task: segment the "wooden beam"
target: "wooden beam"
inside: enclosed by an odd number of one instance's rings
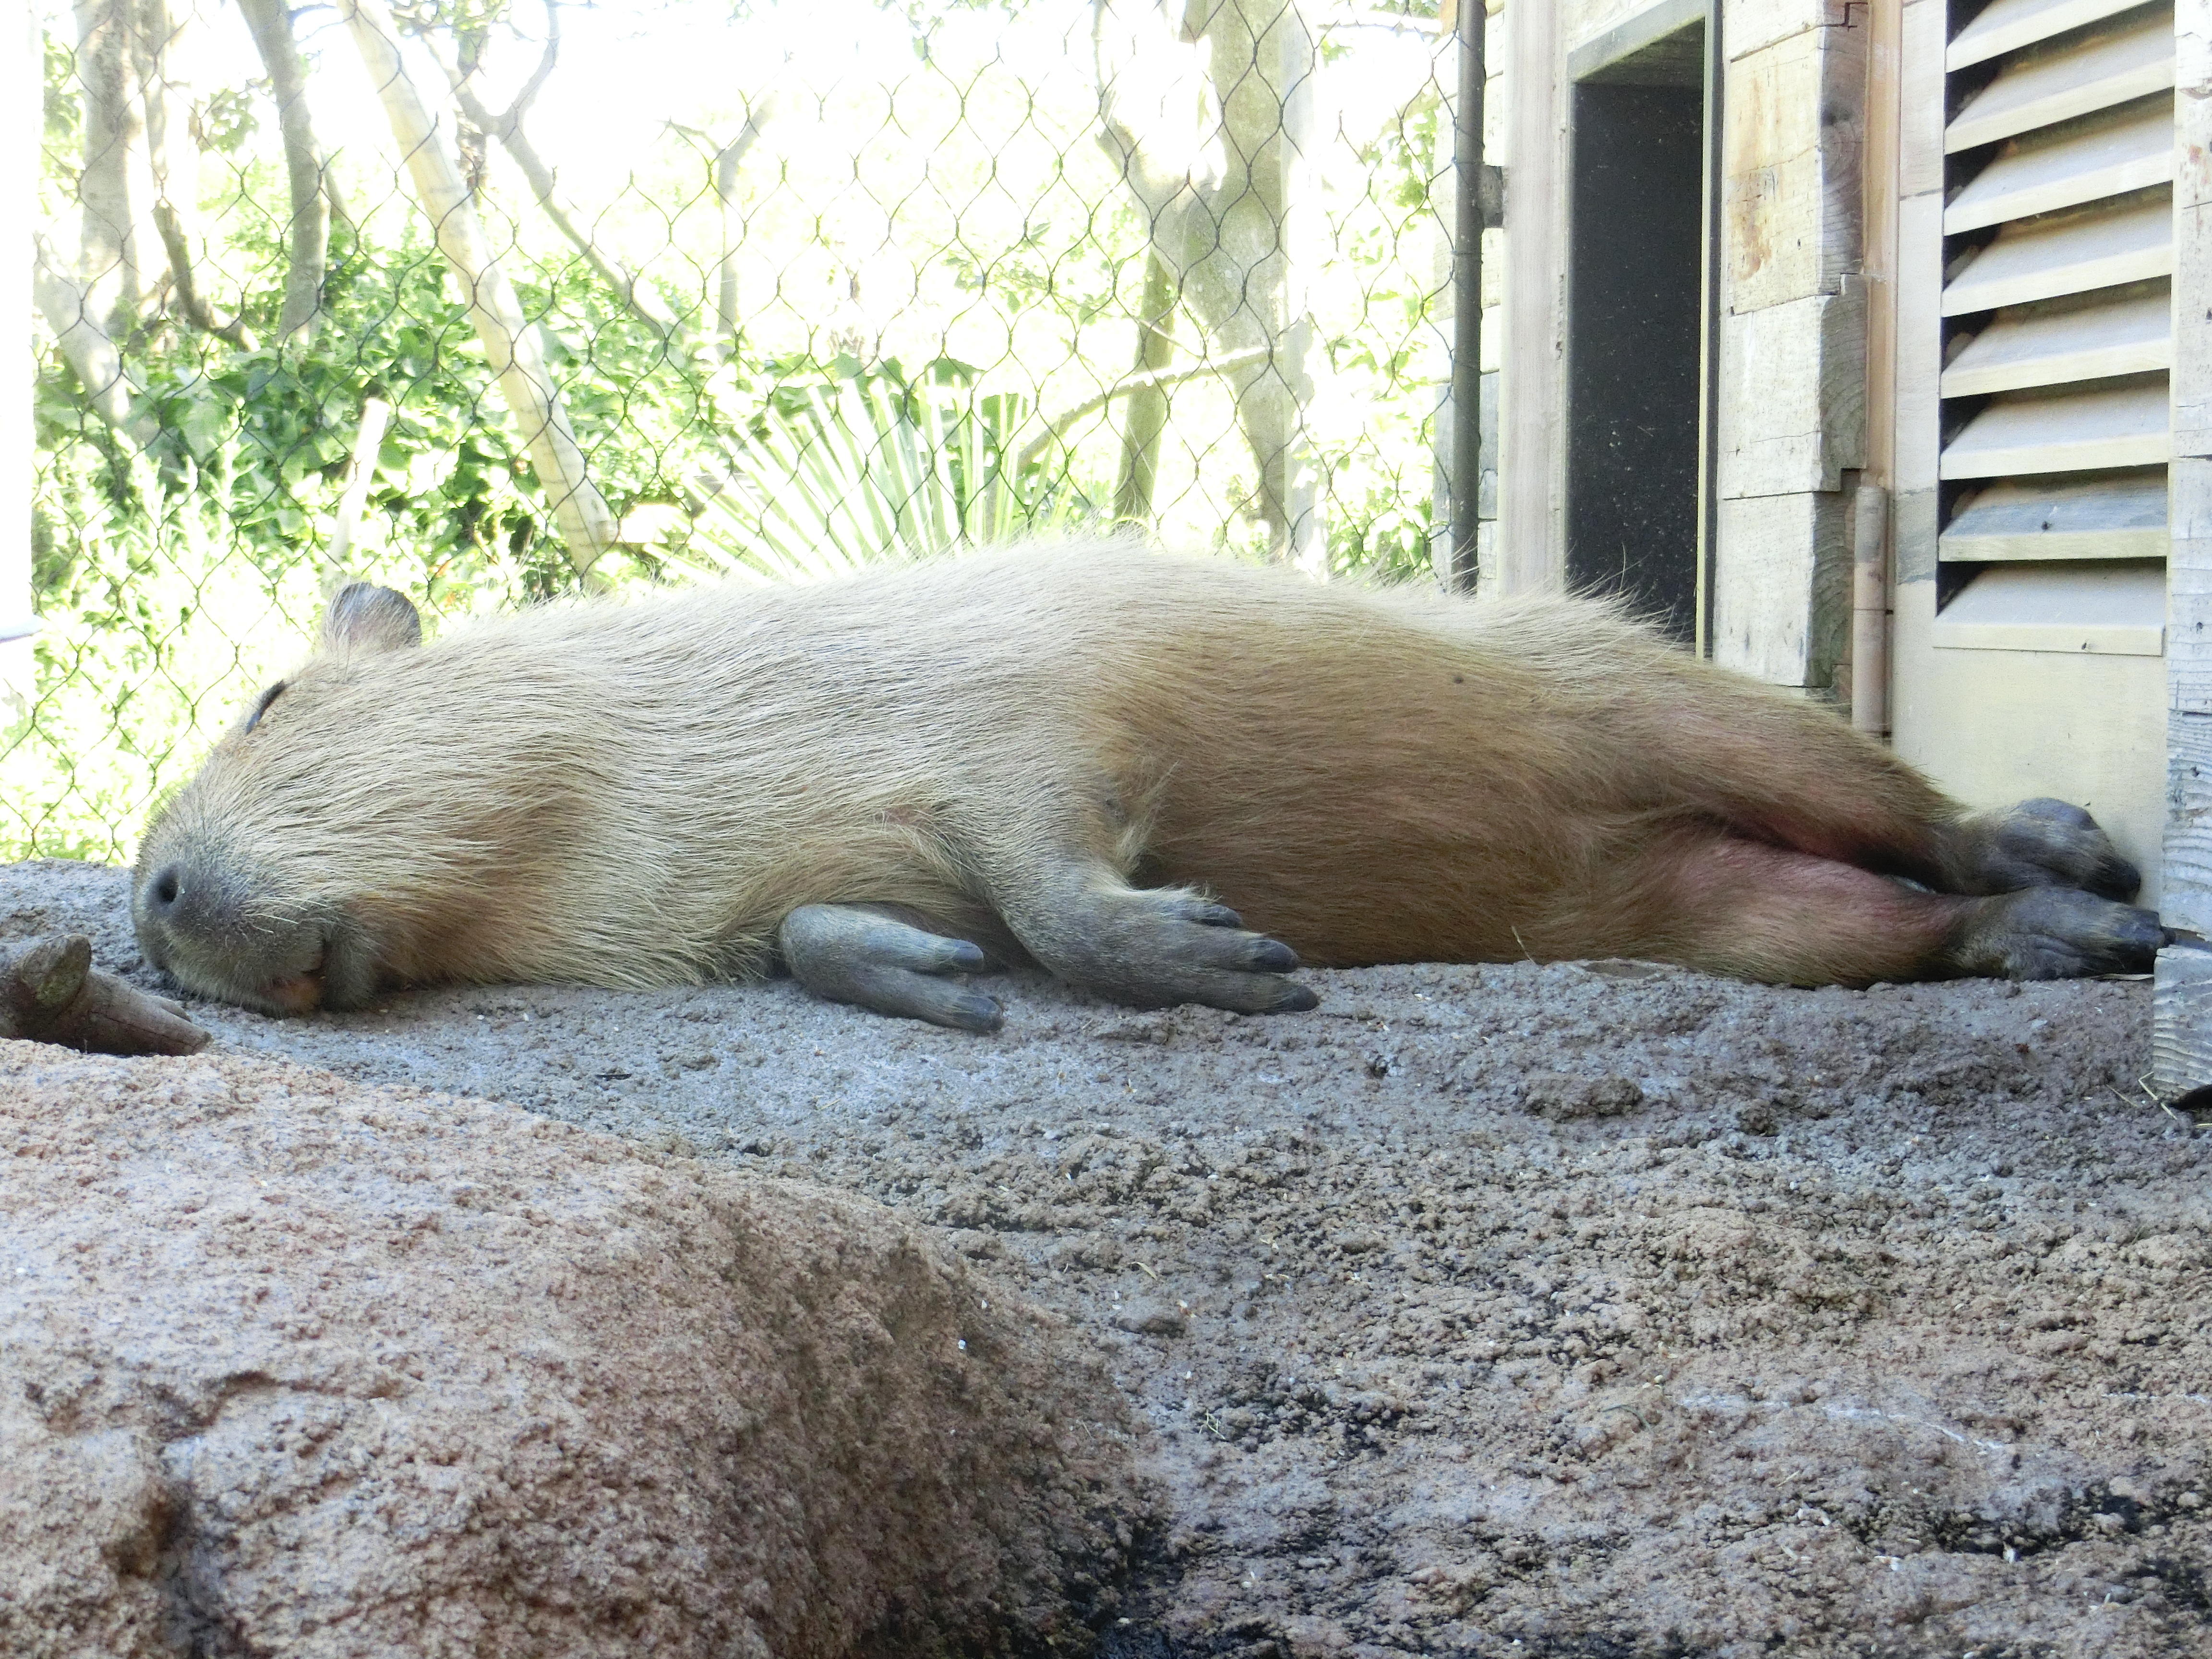
[[[1860,270],[1863,182],[1861,125],[1866,82],[1866,29],[1821,28],[1790,35],[1761,50],[1737,56],[1737,42],[1730,36],[1724,137],[1725,307],[1739,313],[1838,291],[1844,277]],[[1739,9],[1730,6],[1728,15],[1733,29]]]
[[[1569,82],[1589,81],[1624,61],[1649,52],[1661,42],[1703,23],[1708,0],[1657,0],[1616,25],[1572,47],[1567,57],[1566,70]]]
[[[1863,219],[1870,200],[1864,143],[1871,28],[1824,27],[1816,9],[1795,0],[1734,0],[1726,9],[1727,95],[1723,118],[1716,534],[1708,643],[1714,659],[1778,684],[1826,690],[1845,655],[1851,620],[1851,560],[1846,527],[1851,479],[1867,463],[1868,309]]]
[[[1721,500],[1718,504],[1720,558],[1717,564],[1711,652],[1714,661],[1771,684],[1791,686],[1824,685],[1847,648],[1850,620],[1852,571],[1844,494],[1838,491],[1802,491],[1792,494]]]
[[[2172,88],[2174,76],[2173,33],[2170,19],[2154,12],[2135,15],[2110,30],[2091,37],[2063,52],[2042,56],[2005,70],[1965,105],[1946,130],[1944,149],[1954,155]]]
[[[1959,398],[2168,370],[2172,362],[2171,295],[2160,285],[2147,284],[2112,295],[2096,295],[2090,302],[2001,314],[1965,344],[1942,374],[1942,395]]]
[[[2066,387],[2051,392],[2007,393],[1993,400],[1943,448],[1940,471],[1944,479],[1967,479],[2152,465],[2166,462],[2171,453],[2169,391],[2164,383],[2147,377]]]
[[[1954,71],[2129,9],[2140,0],[1994,0],[1960,31],[1949,46],[1944,65]]]
[[[1842,489],[1844,471],[1864,465],[1866,357],[1866,286],[1855,276],[1841,280],[1841,290],[1723,317],[1722,363],[1723,412],[1718,492],[1724,500]]]
[[[2058,210],[2170,181],[2174,171],[2172,115],[2162,101],[2148,106],[2132,105],[2032,137],[2003,151],[1949,201],[1945,214],[1946,234],[1960,233]]]

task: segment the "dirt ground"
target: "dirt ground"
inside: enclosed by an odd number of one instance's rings
[[[814,1003],[788,983],[643,994],[532,988],[408,994],[367,1013],[281,1022],[221,1007],[195,1010],[228,1051],[287,1055],[351,1077],[489,1097],[665,1146],[863,1192],[952,1230],[959,1249],[1094,1333],[1150,1423],[1169,1504],[1111,1655],[1552,1655],[2154,1656],[2212,1653],[2212,1135],[2142,1094],[2149,988],[2142,981],[1780,991],[1626,963],[1321,972],[1319,1012],[1263,1020],[1193,1010],[1133,1014],[1018,978],[1003,1035],[978,1039]],[[89,931],[102,964],[143,975],[126,927],[123,872],[52,864],[0,868],[0,934]]]

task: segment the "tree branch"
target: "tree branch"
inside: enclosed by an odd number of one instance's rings
[[[92,945],[86,935],[52,935],[0,957],[0,1036],[65,1045],[88,1053],[180,1055],[197,1052],[209,1042],[210,1033],[191,1023],[179,1004],[146,994],[112,975],[91,968]]]
[[[164,192],[155,203],[151,216],[167,254],[173,295],[171,309],[193,329],[224,339],[246,350],[256,349],[258,342],[241,315],[220,319],[198,291],[188,234],[180,212]]]
[[[559,194],[556,171],[547,165],[527,137],[522,121],[556,64],[560,41],[558,0],[546,0],[548,27],[544,48],[537,68],[506,112],[494,115],[477,95],[471,83],[475,77],[432,43],[464,115],[481,131],[493,135],[520,169],[547,218],[634,314],[665,337],[676,331],[677,319],[641,277],[604,252],[580,225],[577,213]]]
[[[737,254],[742,231],[737,198],[738,168],[781,105],[775,93],[748,102],[745,121],[738,134],[726,143],[718,144],[712,136],[671,121],[668,128],[712,149],[714,186],[719,207],[720,238],[717,295],[717,337],[725,354],[734,354],[741,330]]]
[[[1043,429],[1023,446],[1017,456],[1012,472],[1017,476],[1037,459],[1043,449],[1064,428],[1121,398],[1147,392],[1163,392],[1177,385],[1211,375],[1231,375],[1266,362],[1273,354],[1271,347],[1258,347],[1181,369],[1149,371],[1132,375],[1090,398],[1042,420]]]
[[[1169,411],[1164,391],[1156,386],[1133,392],[1124,425],[1121,460],[1114,507],[1116,520],[1147,524],[1152,518],[1159,448]],[[1138,372],[1155,374],[1166,369],[1173,356],[1173,337],[1177,283],[1156,250],[1147,252],[1139,319]]]
[[[150,282],[151,228],[146,222],[147,162],[144,106],[137,82],[141,54],[134,49],[138,21],[136,0],[75,0],[78,39],[76,55],[83,145],[76,194],[81,208],[80,255],[74,267],[82,276],[69,284],[77,293],[77,308],[104,337],[126,337],[139,323]]]

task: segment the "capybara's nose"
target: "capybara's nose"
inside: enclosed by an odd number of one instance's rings
[[[167,916],[174,913],[184,895],[185,889],[184,869],[181,864],[173,862],[158,872],[149,884],[148,892],[149,909],[156,915]]]

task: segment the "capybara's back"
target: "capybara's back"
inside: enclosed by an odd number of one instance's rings
[[[1478,605],[1431,591],[1372,590],[1109,543],[996,550],[807,587],[708,589],[551,607],[459,627],[424,646],[412,607],[389,590],[352,587],[334,605],[318,655],[267,693],[148,830],[134,901],[146,953],[191,988],[272,1010],[358,1004],[383,984],[451,979],[666,984],[784,965],[823,994],[962,1025],[994,1024],[997,1007],[954,975],[1015,952],[1133,1001],[1200,1000],[1256,1011],[1310,1005],[1311,993],[1281,976],[1302,957],[1319,964],[1637,955],[1777,980],[1850,981],[1954,971],[2075,972],[2156,948],[2156,922],[2121,905],[2135,878],[2083,814],[2039,802],[2002,819],[1968,820],[1908,769],[1816,707],[1704,665],[1595,603],[1554,599]],[[2032,950],[1984,895],[2028,886],[2064,894],[2075,921],[2038,920]]]

